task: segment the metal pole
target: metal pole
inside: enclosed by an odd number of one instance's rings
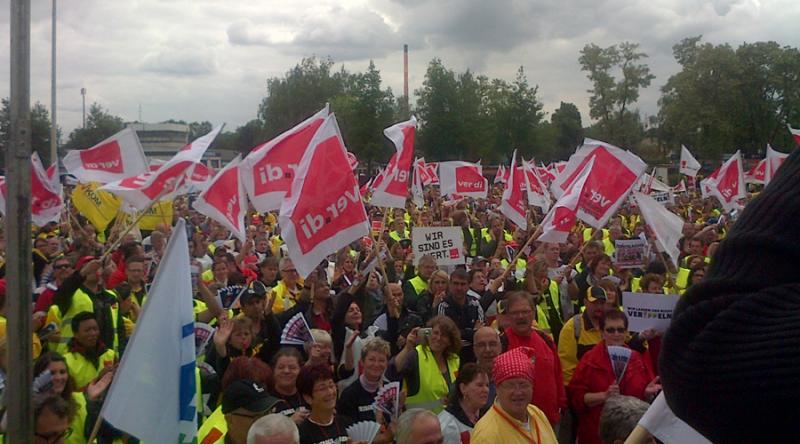
[[[86,115],[85,102],[86,88],[81,88],[82,102],[82,128],[86,129]]]
[[[56,88],[56,41],[57,19],[56,0],[52,0],[52,11],[51,64],[51,120],[50,143],[50,164],[56,164],[58,161],[58,138],[57,127]]]
[[[31,221],[30,179],[31,165],[30,76],[30,0],[10,0],[10,33],[11,37],[10,78],[10,127],[9,148],[5,152],[8,192],[6,219],[7,265],[8,343],[8,374],[7,389],[8,423],[7,435],[11,443],[22,443],[33,442],[32,375],[31,284],[32,274],[30,225]]]

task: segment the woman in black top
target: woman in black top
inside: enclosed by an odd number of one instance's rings
[[[302,365],[302,357],[299,351],[294,348],[288,347],[283,347],[275,355],[272,361],[273,375],[273,387],[271,394],[285,401],[289,408],[277,412],[289,417],[297,424],[302,423],[307,417],[309,413],[308,406],[297,388],[297,381]]]
[[[317,366],[304,366],[300,371],[297,383],[298,390],[310,407],[310,414],[298,427],[300,438],[300,444],[347,443],[349,439],[346,430],[352,423],[350,419],[342,415],[336,414],[337,388],[333,375],[329,367],[325,365]]]

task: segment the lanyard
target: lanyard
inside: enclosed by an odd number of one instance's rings
[[[499,408],[495,405],[491,407],[516,431],[520,434],[524,436],[528,441],[532,443],[541,444],[541,441],[539,427],[535,419],[536,418],[531,417],[530,420],[534,427],[536,434],[536,439],[527,431],[521,428],[516,421],[508,416],[503,410]]]

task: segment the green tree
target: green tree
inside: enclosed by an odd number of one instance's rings
[[[31,146],[32,150],[37,152],[46,166],[51,164],[50,153],[50,137],[51,123],[48,109],[39,102],[36,102],[31,109]],[[0,154],[0,167],[4,166],[5,158],[5,153],[7,148],[10,135],[10,103],[8,98],[3,98],[0,110]]]
[[[630,107],[637,102],[640,89],[648,87],[655,76],[651,74],[648,65],[638,62],[648,56],[639,50],[639,43],[622,42],[619,46],[615,45],[606,48],[602,48],[594,44],[587,44],[580,52],[579,63],[593,84],[590,100],[590,116],[598,122],[591,128],[601,139],[629,148],[636,147],[643,137],[643,129],[637,112],[631,112]],[[615,75],[617,71],[621,77],[618,81]]]
[[[77,128],[70,133],[69,138],[64,147],[65,150],[78,149],[85,149],[90,147],[120,131],[124,128],[123,119],[110,113],[97,103],[93,103],[90,107],[86,120],[86,128]]]
[[[460,119],[462,118],[459,107],[459,84],[454,71],[446,68],[440,59],[433,59],[428,66],[422,88],[415,91],[417,98],[416,106],[419,122],[418,145],[428,160],[462,158],[466,155],[463,148],[459,146]]]
[[[555,148],[554,157],[561,159],[566,159],[573,153],[576,147],[580,145],[583,139],[583,130],[581,116],[577,106],[571,103],[561,102],[559,108],[555,111],[551,117],[551,122],[554,132],[554,144]]]
[[[263,99],[258,112],[258,116],[262,123],[265,139],[270,139],[292,127],[318,111],[331,101],[333,97],[342,92],[343,83],[348,74],[343,70],[338,73],[332,73],[333,61],[329,59],[319,60],[313,57],[304,59],[298,64],[287,72],[284,77],[274,77],[267,80],[267,96]]]

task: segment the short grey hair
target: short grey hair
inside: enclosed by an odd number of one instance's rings
[[[412,444],[411,439],[412,426],[420,416],[427,416],[433,418],[438,422],[438,416],[429,410],[420,408],[412,408],[403,413],[398,420],[397,425],[396,444]]]
[[[283,435],[292,438],[295,444],[299,444],[300,439],[298,429],[295,423],[288,417],[282,414],[270,414],[256,420],[251,426],[247,434],[247,444],[259,444],[256,438],[263,437],[268,437],[270,438]]]
[[[616,440],[620,440],[624,441],[632,432],[638,423],[640,419],[649,408],[649,404],[635,397],[619,395],[608,399],[603,407],[600,419],[600,436],[604,444],[612,444]]]

